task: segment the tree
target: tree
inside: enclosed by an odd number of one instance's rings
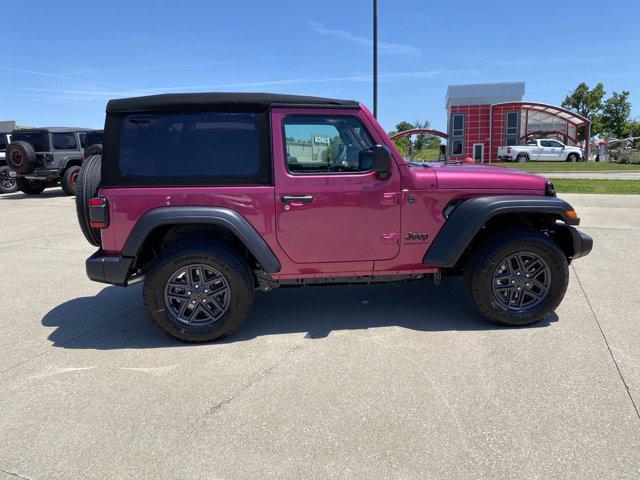
[[[606,94],[603,83],[599,83],[591,90],[587,84],[583,82],[578,85],[575,90],[571,91],[565,98],[562,103],[562,107],[570,110],[589,119],[591,123],[591,135],[594,136],[602,133],[602,121],[603,99]]]
[[[415,150],[419,151],[426,147],[427,143],[427,136],[424,134],[418,134],[414,142],[414,146]],[[413,128],[430,129],[430,123],[427,119],[423,122],[416,120],[414,123],[415,127]]]
[[[611,97],[605,101],[602,113],[602,125],[604,133],[616,138],[621,138],[625,137],[630,123],[631,104],[628,99],[629,91],[623,91],[620,93],[614,91]]]
[[[624,136],[627,137],[640,137],[640,121],[638,120],[634,120],[629,122],[628,122],[625,129],[626,131]]]
[[[403,156],[406,156],[408,153],[409,147],[413,144],[408,136],[406,136],[394,141],[395,145]],[[414,127],[411,123],[404,121],[400,121],[396,126],[396,130],[389,133],[391,135],[401,132],[413,129]]]

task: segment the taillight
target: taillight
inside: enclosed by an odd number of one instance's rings
[[[510,146],[509,148],[508,146],[507,153],[508,154],[512,153],[511,152]]]
[[[100,197],[94,197],[89,200],[89,212],[90,226],[93,228],[99,228],[97,229],[106,228],[109,226],[109,218],[108,203],[107,199]]]

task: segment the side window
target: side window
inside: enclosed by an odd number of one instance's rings
[[[452,147],[451,154],[457,156],[463,155],[463,151],[464,145],[463,141],[460,139],[453,139],[452,142]]]
[[[454,114],[452,117],[452,132],[453,136],[460,136],[464,135],[464,114]]]
[[[295,174],[350,173],[358,173],[372,170],[371,157],[360,153],[366,151],[374,145],[374,141],[364,126],[357,118],[345,116],[301,116],[286,116],[283,122],[283,132],[285,139],[286,163],[288,171]]]
[[[78,148],[76,138],[74,133],[52,133],[53,146],[55,150],[70,150]]]
[[[554,147],[561,148],[562,146],[562,144],[556,141],[549,141],[549,146]]]
[[[454,156],[460,156],[464,154],[465,136],[465,115],[460,113],[456,114],[451,114],[451,130],[452,134],[451,139],[451,145],[450,154]]]
[[[540,143],[541,147],[549,147],[553,146],[550,141],[545,140],[541,140]]]
[[[154,178],[164,183],[230,184],[232,179],[238,184],[264,183],[258,174],[262,167],[261,125],[257,115],[248,113],[196,113],[192,114],[150,115],[130,115],[123,120],[119,158],[119,169],[122,175]]]
[[[518,112],[514,111],[506,112],[506,135],[518,135]]]

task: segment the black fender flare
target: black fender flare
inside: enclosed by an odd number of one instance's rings
[[[219,225],[232,231],[255,257],[267,273],[277,273],[281,268],[280,262],[264,240],[244,217],[235,211],[227,208],[199,206],[177,206],[173,207],[161,207],[150,210],[143,215],[134,226],[120,254],[124,257],[136,257],[149,233],[156,228],[164,225],[187,224],[204,224]]]
[[[82,156],[78,155],[68,155],[70,156],[63,157],[58,163],[57,168],[58,168],[62,171],[66,170],[68,167],[70,162],[74,162],[77,161],[78,166],[81,166]]]
[[[499,196],[485,196],[468,199],[459,204],[452,212],[423,257],[423,264],[439,267],[453,267],[484,224],[492,218],[505,213],[536,213],[547,214],[563,221],[568,225],[579,225],[579,219],[569,218],[566,212],[572,209],[571,205],[565,201],[554,197],[527,195],[503,195]]]

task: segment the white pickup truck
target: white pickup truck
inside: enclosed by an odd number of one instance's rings
[[[498,147],[498,158],[502,160],[523,162],[532,161],[567,161],[574,162],[582,160],[582,150],[578,147],[565,145],[560,141],[549,139],[528,140],[525,145]]]

